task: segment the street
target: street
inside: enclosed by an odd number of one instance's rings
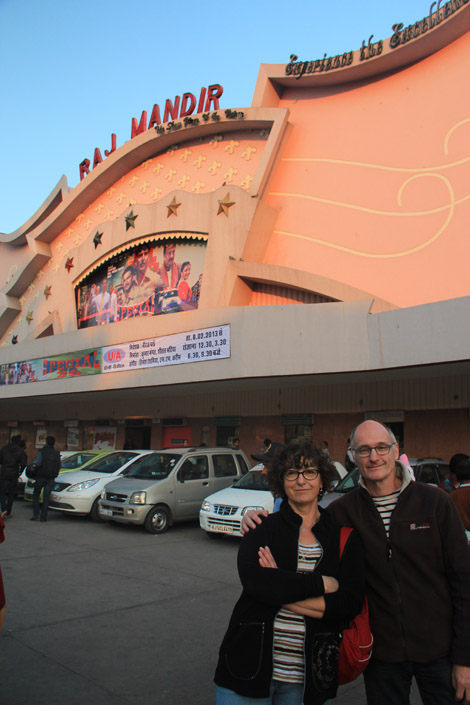
[[[47,523],[30,522],[31,504],[18,499],[13,508],[13,517],[6,521],[5,542],[0,545],[0,558],[7,601],[7,609],[0,644],[1,699],[2,705],[100,705],[175,705],[206,705],[215,701],[213,677],[219,645],[240,590],[236,567],[238,541],[227,537],[210,541],[195,522],[177,525],[163,535],[154,536],[137,527],[112,524],[96,524],[85,518],[66,516],[50,511]],[[353,705],[366,702],[361,679],[342,688],[334,704]]]

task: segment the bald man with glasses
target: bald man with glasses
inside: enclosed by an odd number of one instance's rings
[[[462,523],[449,496],[438,488],[413,481],[408,467],[398,460],[398,445],[392,432],[380,423],[371,420],[361,423],[351,434],[350,443],[360,474],[359,487],[329,505],[329,509],[340,524],[354,527],[360,535],[364,546],[366,566],[366,584],[374,642],[372,660],[364,674],[368,705],[408,705],[412,677],[416,679],[424,705],[449,705],[456,702],[470,704],[470,552]]]

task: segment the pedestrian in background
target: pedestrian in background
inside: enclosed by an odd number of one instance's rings
[[[455,505],[464,525],[469,543],[470,543],[470,458],[467,457],[466,459],[459,461],[455,469],[455,473],[459,486],[451,495],[451,499]]]
[[[55,442],[55,437],[51,436],[47,436],[46,441],[46,445],[41,449],[35,462],[38,467],[35,482],[33,496],[33,515],[30,520],[36,520],[40,517],[40,522],[46,522],[51,492],[55,483],[55,479],[59,473],[61,467],[60,452],[54,448]],[[43,499],[41,509],[39,507],[39,501],[41,490],[43,490]]]
[[[0,504],[1,510],[6,518],[11,518],[12,514],[12,507],[16,494],[18,477],[27,463],[27,457],[25,451],[20,445],[21,439],[21,435],[15,435],[7,445],[0,449],[0,462],[1,466],[0,477]]]
[[[1,568],[0,569],[0,632],[3,624],[5,609],[5,603],[6,605],[5,596]],[[5,513],[4,512],[0,514],[0,544],[5,540],[4,533],[4,528],[5,526],[4,521],[4,517]]]

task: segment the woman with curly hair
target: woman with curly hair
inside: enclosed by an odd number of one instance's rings
[[[364,569],[361,545],[355,531],[350,534],[341,558],[339,554],[340,527],[329,513],[318,506],[318,500],[324,491],[329,490],[335,475],[334,466],[312,443],[294,441],[276,453],[267,475],[268,483],[272,492],[283,500],[279,511],[261,519],[261,524],[245,535],[241,543],[238,556],[238,568],[243,591],[234,609],[227,632],[221,645],[215,679],[217,687],[216,705],[321,705],[336,694],[338,683],[337,664],[340,630],[361,610],[364,593]]]

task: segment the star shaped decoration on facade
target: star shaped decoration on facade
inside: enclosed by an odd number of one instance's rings
[[[228,217],[229,214],[228,211],[235,203],[230,201],[230,195],[228,191],[227,193],[223,199],[218,201],[219,203],[219,207],[217,213],[217,215],[224,213]]]
[[[33,313],[30,311],[29,311],[26,316],[26,319],[28,323],[29,326],[30,324],[33,319]]]
[[[67,270],[69,274],[71,270],[74,266],[73,262],[73,258],[67,258],[65,265],[66,270],[67,268]]]
[[[18,343],[18,335],[13,335],[12,340],[11,338],[11,342],[14,346],[15,345]]]
[[[98,245],[100,245],[102,244],[101,239],[103,235],[102,231],[101,233],[97,231],[94,236],[93,241],[95,248],[96,249]]]
[[[135,221],[138,216],[139,215],[134,215],[132,209],[127,216],[125,216],[126,227],[126,231],[130,229],[131,227],[135,229]]]
[[[181,203],[177,203],[176,199],[174,196],[171,202],[167,207],[168,211],[167,217],[169,217],[172,215],[177,215],[177,209],[180,207]]]
[[[43,292],[46,299],[46,301],[51,294],[52,286],[50,285],[46,285]]]

